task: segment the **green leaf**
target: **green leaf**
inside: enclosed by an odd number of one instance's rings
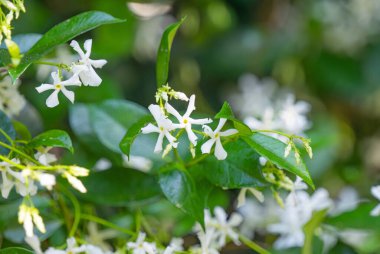
[[[123,22],[123,20],[115,18],[107,13],[96,11],[89,11],[75,16],[57,25],[52,28],[42,36],[43,37],[37,41],[29,51],[26,52],[19,65],[15,68],[8,70],[13,80],[17,79],[32,63],[41,59],[44,55],[48,53],[57,46],[70,40],[81,34],[93,29],[101,25],[108,24]]]
[[[11,247],[7,248],[0,250],[0,254],[33,254],[34,252],[24,248],[16,247]]]
[[[142,128],[148,123],[152,121],[152,117],[153,116],[149,115],[141,118],[127,130],[127,132],[121,141],[119,145],[122,152],[128,156],[129,156],[131,151],[131,147],[133,143],[136,138],[140,133]]]
[[[13,126],[11,121],[8,117],[4,112],[0,111],[0,142],[7,143],[5,144],[11,145],[11,142],[7,139],[9,138],[13,140],[14,140],[16,136],[16,132]],[[3,147],[4,146],[0,146],[0,154],[4,154],[2,155],[8,154],[9,150],[8,149]],[[4,134],[5,132],[5,136]]]
[[[187,171],[181,170],[177,170],[175,167],[168,170],[166,170],[159,175],[159,182],[162,191],[169,201],[199,222],[202,225],[204,225],[204,211],[206,204],[207,198],[209,193],[206,193],[206,191],[199,191],[193,178]]]
[[[172,43],[178,29],[183,22],[185,18],[184,18],[179,21],[168,26],[165,30],[162,36],[157,55],[156,71],[157,87],[160,87],[166,84],[168,80],[169,65],[171,49]]]
[[[313,188],[315,187],[309,173],[305,165],[302,160],[298,165],[294,156],[294,151],[291,151],[288,157],[284,158],[284,153],[286,146],[286,144],[272,137],[260,133],[256,133],[249,137],[243,137],[243,140],[259,153],[259,154],[263,156],[280,168],[284,169],[297,175],[302,178],[304,182],[305,182]]]
[[[117,153],[121,153],[119,145],[120,142],[127,131],[136,121],[136,120],[149,114],[147,110],[143,107],[133,102],[128,101],[124,100],[109,100],[104,102],[99,105],[90,105],[90,123],[92,127],[100,142],[109,149]]]
[[[221,109],[215,116],[216,119],[225,118],[233,122],[234,126],[239,132],[240,136],[241,135],[249,136],[253,134],[252,133],[251,129],[245,124],[239,120],[235,118],[234,114],[230,105],[226,102],[225,101]]]
[[[68,149],[71,152],[73,152],[73,148],[71,139],[70,137],[65,131],[61,130],[50,130],[40,134],[31,140],[28,144],[28,146],[32,148],[43,147],[60,147]]]
[[[261,173],[261,166],[259,162],[259,155],[247,144],[241,140],[240,140],[226,144],[224,147],[228,154],[227,158],[224,160],[218,160],[212,155],[203,162],[194,167],[198,171],[212,183],[223,188],[230,188],[228,189],[247,187],[265,187],[267,184]],[[189,170],[194,170],[193,168]]]
[[[87,193],[83,194],[78,193],[78,196],[83,199],[97,204],[111,206],[130,206],[135,205],[137,206],[147,202],[155,198],[161,194],[156,179],[152,176],[132,169],[120,168],[112,168],[105,171],[91,173],[89,176],[82,179],[83,183],[87,189]]]
[[[326,223],[331,225],[339,229],[360,229],[373,230],[380,231],[380,222],[379,217],[370,216],[370,211],[375,208],[375,204],[371,202],[372,203],[366,203],[360,204],[355,210],[345,212],[337,216],[333,217],[329,217],[326,222]]]
[[[31,48],[42,36],[43,35],[37,34],[32,33],[30,34],[21,34],[13,36],[12,39],[18,46],[20,50],[20,53],[23,54]],[[11,64],[11,57],[9,53],[8,49],[4,42],[3,42],[0,47],[0,65],[2,66],[6,66],[10,64]]]
[[[314,253],[313,250],[313,240],[315,233],[316,230],[321,224],[325,218],[327,214],[328,209],[324,209],[326,210],[317,211],[313,213],[312,217],[307,223],[304,227],[303,230],[305,234],[305,242],[302,250],[302,254],[310,254]]]
[[[26,126],[22,123],[18,121],[14,120],[12,122],[15,130],[17,134],[17,138],[19,139],[28,141],[32,139],[32,138],[31,134]]]

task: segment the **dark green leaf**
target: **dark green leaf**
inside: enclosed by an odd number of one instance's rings
[[[209,193],[205,193],[205,191],[199,191],[196,185],[192,176],[188,172],[184,171],[177,170],[172,168],[171,170],[163,172],[159,175],[159,182],[162,191],[169,201],[176,206],[191,216],[203,225],[204,225],[204,210],[206,205],[206,201]]]
[[[17,135],[18,140],[19,139],[28,141],[31,140],[32,137],[31,134],[26,126],[20,122],[15,120],[12,121],[12,122]]]
[[[73,148],[71,139],[70,137],[65,131],[61,130],[49,130],[37,136],[31,140],[28,144],[28,146],[32,148],[43,147],[60,147],[65,148],[72,152],[73,152]]]
[[[0,130],[1,128],[0,135],[0,142],[7,143],[5,144],[11,145],[10,140],[9,142],[6,136],[7,134],[10,139],[14,140],[16,136],[16,132],[13,126],[11,121],[4,112],[0,111]],[[9,150],[5,148],[2,146],[0,146],[0,154],[8,154]],[[2,132],[5,132],[6,135],[5,136]]]
[[[141,118],[134,124],[130,126],[127,132],[120,143],[120,148],[122,152],[128,156],[130,155],[131,147],[134,141],[138,135],[141,131],[141,128],[145,126],[148,123],[152,121],[152,116],[148,115]]]
[[[280,168],[287,170],[297,175],[303,179],[307,184],[314,188],[314,185],[309,173],[305,165],[302,160],[298,165],[294,156],[294,151],[291,151],[288,157],[284,158],[284,153],[286,146],[286,144],[272,137],[258,133],[254,133],[250,138],[246,137],[243,138],[245,142],[246,142],[261,155],[263,156]]]
[[[83,194],[78,194],[80,197],[86,200],[97,204],[113,206],[138,205],[153,199],[158,196],[160,192],[159,187],[154,177],[138,171],[137,170],[122,168],[114,168],[104,171],[91,173],[88,177],[83,178],[82,180],[87,189],[87,193]]]
[[[225,118],[233,122],[234,126],[239,132],[240,135],[243,135],[250,136],[252,133],[251,129],[245,124],[239,120],[235,118],[234,114],[230,105],[226,102],[225,101],[221,109],[215,116],[216,119]]]
[[[168,26],[165,30],[162,36],[157,55],[156,71],[157,87],[160,87],[166,84],[168,80],[169,65],[171,49],[172,43],[174,39],[176,33],[178,29],[183,22],[184,18],[179,21]]]
[[[259,162],[259,155],[247,144],[241,140],[237,140],[237,141],[226,144],[225,149],[228,154],[227,158],[224,160],[218,160],[212,155],[203,162],[196,166],[195,169],[200,171],[208,180],[214,184],[223,188],[259,187],[263,187],[267,185],[266,182],[261,173],[261,166]]]
[[[15,68],[9,70],[10,75],[14,80],[18,78],[28,67],[32,63],[41,59],[44,55],[48,53],[57,46],[70,40],[79,35],[95,28],[101,25],[107,24],[118,23],[123,21],[112,16],[106,13],[97,11],[89,11],[75,16],[55,26],[43,35],[41,39],[36,42],[30,50],[26,52],[19,65]]]
[[[17,247],[9,247],[11,248],[7,248],[0,250],[0,254],[33,254],[34,252],[23,248]]]

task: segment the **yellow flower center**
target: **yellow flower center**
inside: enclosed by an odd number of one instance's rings
[[[56,89],[60,90],[62,87],[62,85],[60,84],[56,84],[55,86],[55,90]]]
[[[164,128],[163,127],[159,127],[160,131],[164,131]]]
[[[184,119],[183,122],[185,124],[189,123],[188,122],[188,119]]]
[[[215,138],[218,138],[219,137],[219,133],[216,133],[215,136]]]

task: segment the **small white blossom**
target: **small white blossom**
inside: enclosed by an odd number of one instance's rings
[[[142,133],[146,134],[155,132],[159,134],[154,150],[155,153],[162,151],[162,148],[163,138],[166,137],[171,145],[176,148],[178,143],[176,142],[176,138],[171,135],[170,132],[171,131],[178,128],[178,125],[172,123],[172,121],[167,118],[162,112],[160,106],[151,104],[148,108],[156,121],[156,122],[158,126],[156,126],[150,123],[148,125],[141,129]]]
[[[155,243],[150,243],[145,241],[146,234],[142,232],[140,232],[136,241],[137,242],[128,242],[127,245],[127,249],[132,250],[132,253],[135,254],[156,254],[156,248]]]
[[[36,254],[41,254],[43,253],[41,249],[40,242],[37,236],[35,235],[34,235],[30,237],[25,237],[25,242],[33,249]]]
[[[221,130],[223,127],[227,120],[228,119],[222,118],[221,118],[217,127],[214,131],[208,126],[204,125],[203,127],[204,131],[210,138],[209,140],[204,143],[201,147],[202,154],[206,153],[210,153],[211,149],[215,143],[215,150],[214,154],[218,160],[223,160],[227,157],[227,153],[224,149],[221,142],[220,137],[224,137],[233,135],[239,132],[235,129],[230,129],[222,132]]]
[[[374,197],[379,200],[380,200],[380,185],[376,186],[371,187],[371,192]],[[371,211],[370,215],[373,216],[379,216],[380,214],[380,204],[379,204]]]
[[[35,159],[39,161],[41,164],[46,166],[51,164],[52,163],[57,161],[57,157],[53,154],[48,152],[52,149],[51,147],[47,147],[47,148],[38,149],[37,153],[34,155]]]
[[[201,245],[200,248],[193,249],[194,253],[205,254],[219,254],[218,247],[216,246],[215,239],[214,240],[216,231],[215,228],[206,228],[206,232],[205,232],[202,230],[199,231],[197,235]]]
[[[41,217],[39,214],[39,212],[36,208],[27,206],[23,204],[19,206],[18,218],[18,222],[23,225],[25,232],[27,237],[33,237],[34,234],[33,229],[33,223],[37,228],[40,232],[45,233],[46,231],[45,226]]]
[[[87,191],[87,190],[81,181],[76,177],[69,173],[65,171],[66,172],[63,172],[62,176],[65,177],[72,186],[73,187],[82,193],[86,193]]]
[[[26,101],[24,97],[19,93],[18,88],[20,84],[19,80],[18,82],[17,80],[15,84],[13,84],[12,80],[9,76],[5,76],[0,82],[0,110],[2,111],[9,116],[15,116],[19,114],[26,104]]]
[[[331,209],[329,214],[333,216],[335,216],[345,212],[354,210],[358,205],[360,201],[358,192],[352,187],[347,186],[349,187],[344,187],[340,192],[336,200],[335,201],[333,209]]]
[[[90,59],[91,50],[92,46],[92,40],[91,39],[84,41],[84,48],[86,51],[86,53],[83,52],[77,41],[73,40],[69,45],[79,54],[80,58],[79,62],[72,65],[72,71],[79,75],[80,79],[85,86],[89,85],[90,86],[98,86],[101,84],[102,80],[95,71],[94,68],[101,68],[108,62],[105,60],[94,60]]]
[[[153,165],[153,162],[149,159],[145,157],[141,156],[133,155],[127,156],[123,155],[123,166],[128,167],[126,168],[131,168],[139,170],[143,172],[149,172],[151,169]]]
[[[54,90],[52,94],[48,97],[46,101],[46,105],[51,108],[56,106],[59,104],[58,95],[60,91],[73,103],[74,103],[75,95],[73,91],[66,90],[66,86],[80,86],[81,84],[77,74],[75,74],[70,78],[64,81],[62,81],[57,72],[52,72],[53,84],[43,84],[35,89],[40,93],[44,92],[48,90]]]
[[[77,254],[82,253],[84,252],[84,248],[85,247],[81,246],[78,247],[76,242],[74,238],[70,238],[65,242],[67,242],[67,246],[66,250],[62,250],[51,247],[50,247],[46,250],[44,254]]]
[[[207,124],[212,122],[212,120],[208,118],[200,119],[194,119],[190,117],[191,113],[195,110],[195,95],[192,95],[189,100],[189,103],[186,111],[184,115],[182,116],[179,114],[177,110],[172,107],[169,103],[166,103],[165,106],[166,110],[171,114],[176,117],[179,122],[179,127],[181,128],[185,128],[186,131],[189,139],[191,143],[195,146],[197,144],[197,140],[198,138],[194,133],[192,129],[192,124],[197,125],[202,125]]]

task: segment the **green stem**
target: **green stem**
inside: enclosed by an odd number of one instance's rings
[[[20,168],[18,169],[24,170],[25,168],[26,167],[13,161],[4,156],[0,155],[0,160],[1,160],[10,164],[15,167]]]
[[[45,61],[37,61],[33,63],[37,64],[44,65],[54,66],[60,68],[62,68],[66,70],[70,70],[70,67],[68,65],[60,63],[49,62]]]
[[[288,134],[280,131],[272,130],[254,130],[251,132],[256,133],[261,133],[259,132],[269,133],[280,134],[278,135],[284,136],[290,139],[293,137],[294,137],[294,135]]]
[[[254,242],[242,235],[239,235],[239,239],[248,247],[260,254],[270,254],[270,252],[266,250]]]
[[[13,141],[11,137],[1,128],[0,127],[0,132],[3,136],[4,134],[4,137],[8,140],[11,145],[13,145]]]
[[[108,221],[98,217],[88,214],[81,214],[80,217],[82,219],[95,222],[106,227],[114,229],[123,233],[127,234],[131,236],[135,236],[136,235],[134,232],[124,228],[118,226]]]
[[[73,237],[75,234],[79,225],[81,216],[81,210],[79,202],[75,196],[68,190],[65,187],[61,186],[60,185],[60,189],[65,196],[70,200],[73,206],[74,210],[74,219],[72,224],[71,229],[69,233],[69,237]]]
[[[28,155],[17,149],[12,146],[9,145],[5,143],[0,141],[0,146],[2,146],[16,153],[17,153],[30,161],[36,164],[41,164],[38,161]]]

